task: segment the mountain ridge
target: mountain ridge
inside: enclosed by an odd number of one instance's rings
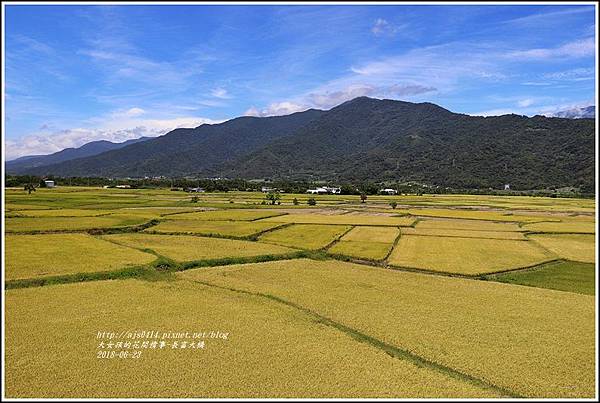
[[[370,180],[417,180],[427,183],[456,187],[496,187],[506,183],[514,187],[529,188],[553,186],[594,186],[594,120],[554,118],[541,116],[529,117],[515,114],[487,117],[457,114],[432,103],[416,103],[358,97],[326,111],[312,109],[285,116],[269,117],[240,117],[220,124],[202,125],[193,129],[178,129],[148,141],[93,156],[28,170],[26,173],[83,176],[137,177],[144,176],[174,176],[264,178],[299,180],[320,179],[335,181]]]
[[[6,162],[6,166],[7,172],[16,172],[24,169],[37,167],[59,163],[78,158],[82,158],[100,154],[104,152],[124,147],[133,144],[151,139],[151,137],[143,137],[127,140],[123,142],[117,143],[106,140],[99,140],[86,143],[78,147],[70,147],[51,154],[23,156]]]

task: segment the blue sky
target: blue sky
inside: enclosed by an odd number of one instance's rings
[[[6,159],[32,154],[45,154],[99,139],[122,141],[144,135],[157,136],[177,127],[193,127],[245,115],[266,116],[286,114],[312,107],[326,110],[346,100],[363,95],[419,102],[433,102],[455,112],[482,115],[516,113],[529,115],[546,114],[573,107],[594,104],[595,72],[595,14],[594,5],[484,5],[476,6],[438,5],[328,6],[324,5],[236,6],[183,5],[165,6],[5,5],[5,111]]]

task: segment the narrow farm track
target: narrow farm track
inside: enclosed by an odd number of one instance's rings
[[[344,333],[359,342],[368,344],[382,351],[395,358],[409,361],[418,366],[434,370],[448,376],[498,394],[502,397],[517,398],[522,398],[524,397],[508,389],[493,384],[487,381],[459,371],[451,367],[432,361],[401,348],[394,346],[376,338],[321,315],[314,311],[302,306],[274,295],[221,286],[204,281],[196,280],[189,281],[206,286],[241,294],[259,297],[294,308],[306,314],[315,319],[319,323],[332,327]]]

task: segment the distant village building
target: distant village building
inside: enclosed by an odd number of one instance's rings
[[[261,189],[262,192],[265,193],[272,193],[277,191],[277,188],[265,187],[263,186]]]
[[[126,184],[124,185],[119,185],[115,186],[116,188],[123,189],[127,189],[131,188],[131,185]]]
[[[388,188],[384,189],[381,189],[380,192],[381,193],[383,194],[394,195],[398,194],[398,191],[394,189]]]
[[[201,193],[205,192],[205,189],[200,187],[193,187],[191,188],[187,188],[186,191],[188,192],[192,192]]]
[[[317,187],[319,188],[312,189],[308,189],[306,193],[313,194],[341,194],[341,188],[331,187]]]
[[[54,188],[55,186],[55,182],[52,180],[44,180],[44,182],[47,188]]]
[[[505,184],[504,186],[504,190],[510,190],[510,184]]]

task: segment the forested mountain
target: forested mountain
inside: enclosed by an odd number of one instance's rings
[[[218,125],[203,125],[193,129],[178,129],[160,137],[97,155],[30,170],[26,173],[89,176],[136,176],[153,175],[176,176],[189,175],[252,178],[323,179],[335,181],[370,180],[413,180],[450,187],[498,187],[508,183],[513,188],[534,188],[570,186],[594,188],[594,119],[568,119],[511,115],[481,117],[457,114],[430,103],[415,103],[360,97],[342,104],[328,111],[311,110],[286,116],[264,118],[242,117]]]
[[[20,173],[30,168],[38,167],[55,164],[74,159],[97,155],[107,151],[113,150],[150,139],[150,137],[143,137],[129,140],[120,143],[116,143],[104,140],[95,141],[87,143],[77,148],[67,148],[49,155],[37,155],[21,157],[11,161],[6,161],[6,170],[10,173]]]
[[[117,150],[107,152],[91,157],[72,160],[61,163],[28,170],[24,173],[35,174],[52,174],[62,176],[97,176],[120,177],[161,176],[178,176],[205,171],[218,164],[253,151],[275,140],[292,134],[300,128],[324,113],[315,109],[286,116],[261,118],[255,117],[241,117],[219,124],[204,124],[193,129],[182,128],[174,130],[162,136]]]

